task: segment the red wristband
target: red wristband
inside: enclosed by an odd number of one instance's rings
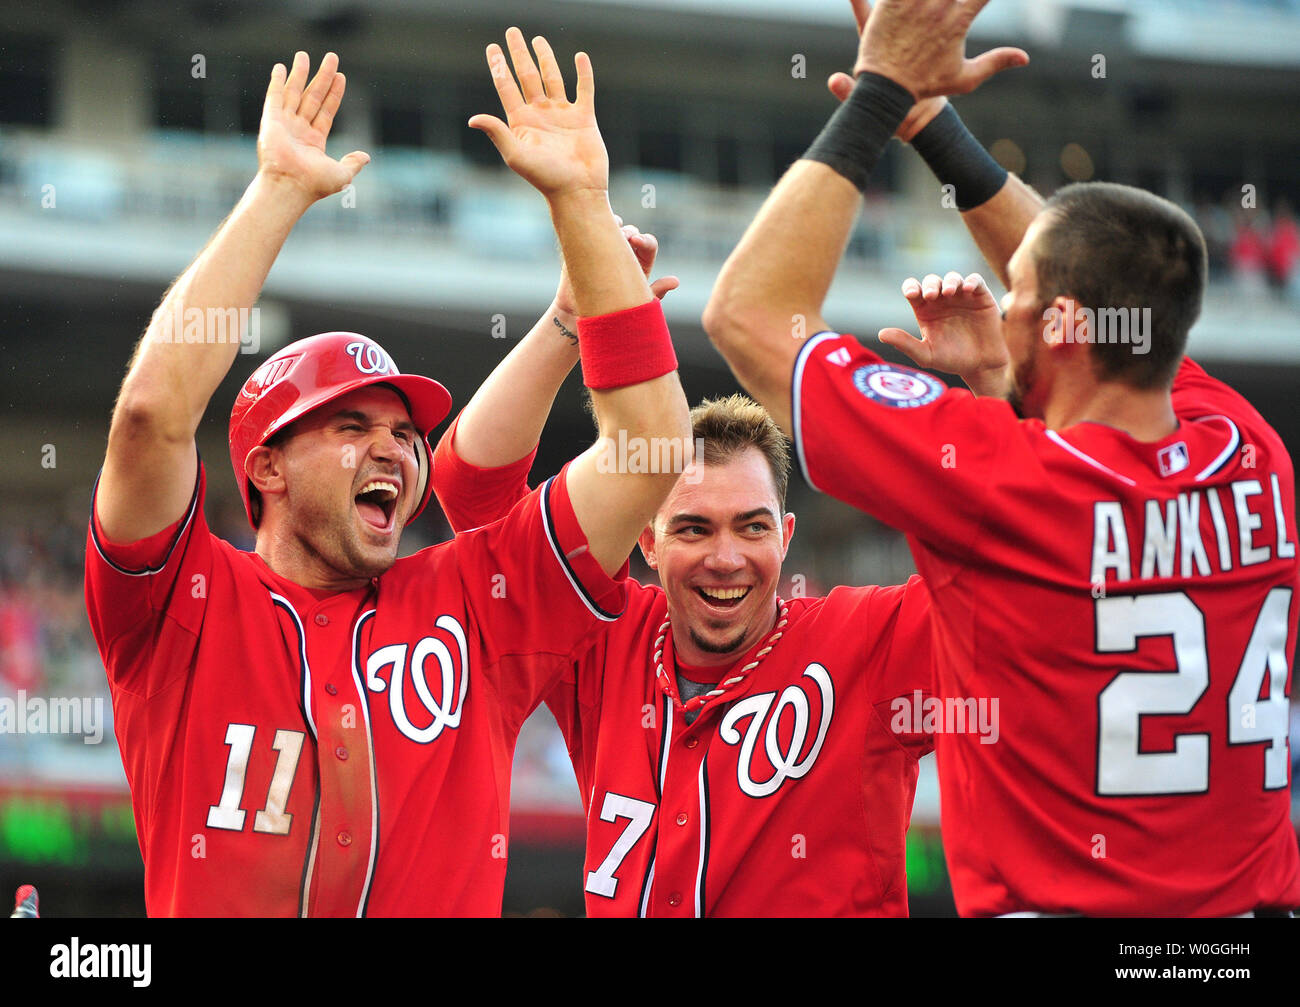
[[[578,334],[583,377],[586,387],[597,390],[616,388],[645,382],[677,369],[677,361],[660,301],[655,299],[640,306],[599,316],[578,319]]]

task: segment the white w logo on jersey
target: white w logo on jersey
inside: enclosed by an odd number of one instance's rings
[[[815,682],[820,693],[821,713],[815,739],[810,750],[801,757],[809,733],[810,711],[809,695],[800,684],[791,684],[782,691],[779,700],[775,691],[752,695],[736,703],[727,714],[719,729],[721,739],[728,745],[741,744],[737,768],[738,785],[743,793],[756,798],[766,797],[776,792],[786,779],[799,779],[807,774],[815,762],[825,739],[833,713],[835,693],[829,673],[821,664],[813,663],[806,668],[803,675]],[[754,779],[754,755],[760,732],[764,738],[764,753],[773,770],[770,777],[761,783]],[[788,750],[782,751],[779,732],[782,714],[787,706],[793,709],[794,717]],[[737,725],[747,717],[751,718],[742,740]]]
[[[390,712],[396,726],[403,735],[420,744],[431,743],[446,728],[456,729],[459,725],[468,685],[468,659],[465,633],[459,622],[449,615],[441,615],[434,624],[454,638],[459,652],[459,663],[455,660],[446,643],[434,636],[425,637],[416,643],[410,656],[409,669],[415,694],[431,722],[422,728],[415,725],[407,714],[404,680],[408,667],[408,644],[395,644],[382,647],[371,654],[366,663],[367,687],[374,692],[388,691]],[[424,665],[430,656],[436,656],[440,671],[440,688],[437,699],[431,692]],[[378,673],[386,667],[391,668],[390,680],[386,683]]]

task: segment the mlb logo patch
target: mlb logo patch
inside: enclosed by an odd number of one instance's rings
[[[1168,477],[1183,471],[1190,465],[1187,445],[1183,442],[1178,442],[1158,451],[1158,462],[1162,477]]]
[[[945,390],[945,386],[936,379],[925,373],[901,368],[888,364],[877,364],[859,368],[853,375],[853,382],[858,391],[867,398],[880,404],[894,408],[906,409],[924,406],[936,400]]]

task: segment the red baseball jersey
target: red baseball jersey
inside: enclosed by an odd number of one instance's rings
[[[720,675],[718,688],[683,705],[678,692],[665,595],[661,589],[630,584],[627,610],[617,622],[605,625],[590,650],[570,665],[545,698],[565,736],[588,818],[583,879],[588,916],[793,916],[906,915],[905,840],[917,778],[917,761],[933,744],[920,725],[931,676],[928,594],[916,576],[904,586],[837,588],[826,597],[781,601],[775,630]],[[488,521],[526,490],[524,480],[532,457],[502,469],[480,470],[459,459],[451,449],[454,424],[435,451],[434,488],[453,527]]]
[[[561,475],[519,503],[502,522],[402,559],[364,589],[342,592],[309,591],[273,573],[256,554],[239,551],[207,530],[202,511],[205,476],[201,470],[188,512],[177,525],[137,544],[108,543],[92,512],[85,583],[91,625],[105,663],[145,868],[146,904],[150,915],[499,915],[505,874],[510,770],[518,730],[531,711],[625,601],[624,586],[604,574],[587,550]]]
[[[1007,403],[949,389],[928,374],[886,363],[850,337],[824,332],[808,340],[795,362],[792,409],[797,456],[810,484],[904,531],[932,596],[937,697],[942,705],[936,740],[945,846],[958,910],[966,916],[1028,911],[1109,915],[1225,915],[1300,905],[1297,841],[1289,820],[1288,689],[1297,628],[1294,467],[1278,436],[1243,398],[1187,360],[1172,391],[1179,429],[1157,443],[1140,443],[1119,430],[1089,421],[1058,432],[1016,417]],[[972,701],[999,701],[1000,719],[996,744],[953,726],[947,713]]]

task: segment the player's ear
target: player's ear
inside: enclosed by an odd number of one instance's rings
[[[265,498],[268,494],[283,493],[285,488],[285,479],[283,461],[280,453],[269,447],[262,445],[251,450],[245,461],[245,474],[251,484]]]
[[[794,533],[796,520],[794,513],[786,513],[782,519],[782,561],[786,556]]]
[[[1045,344],[1049,347],[1090,342],[1091,333],[1086,312],[1080,311],[1078,302],[1072,297],[1065,295],[1058,295],[1049,303],[1044,312],[1042,336]]]
[[[653,570],[657,571],[658,565],[654,532],[652,522],[643,529],[638,538],[638,545],[648,566]]]

